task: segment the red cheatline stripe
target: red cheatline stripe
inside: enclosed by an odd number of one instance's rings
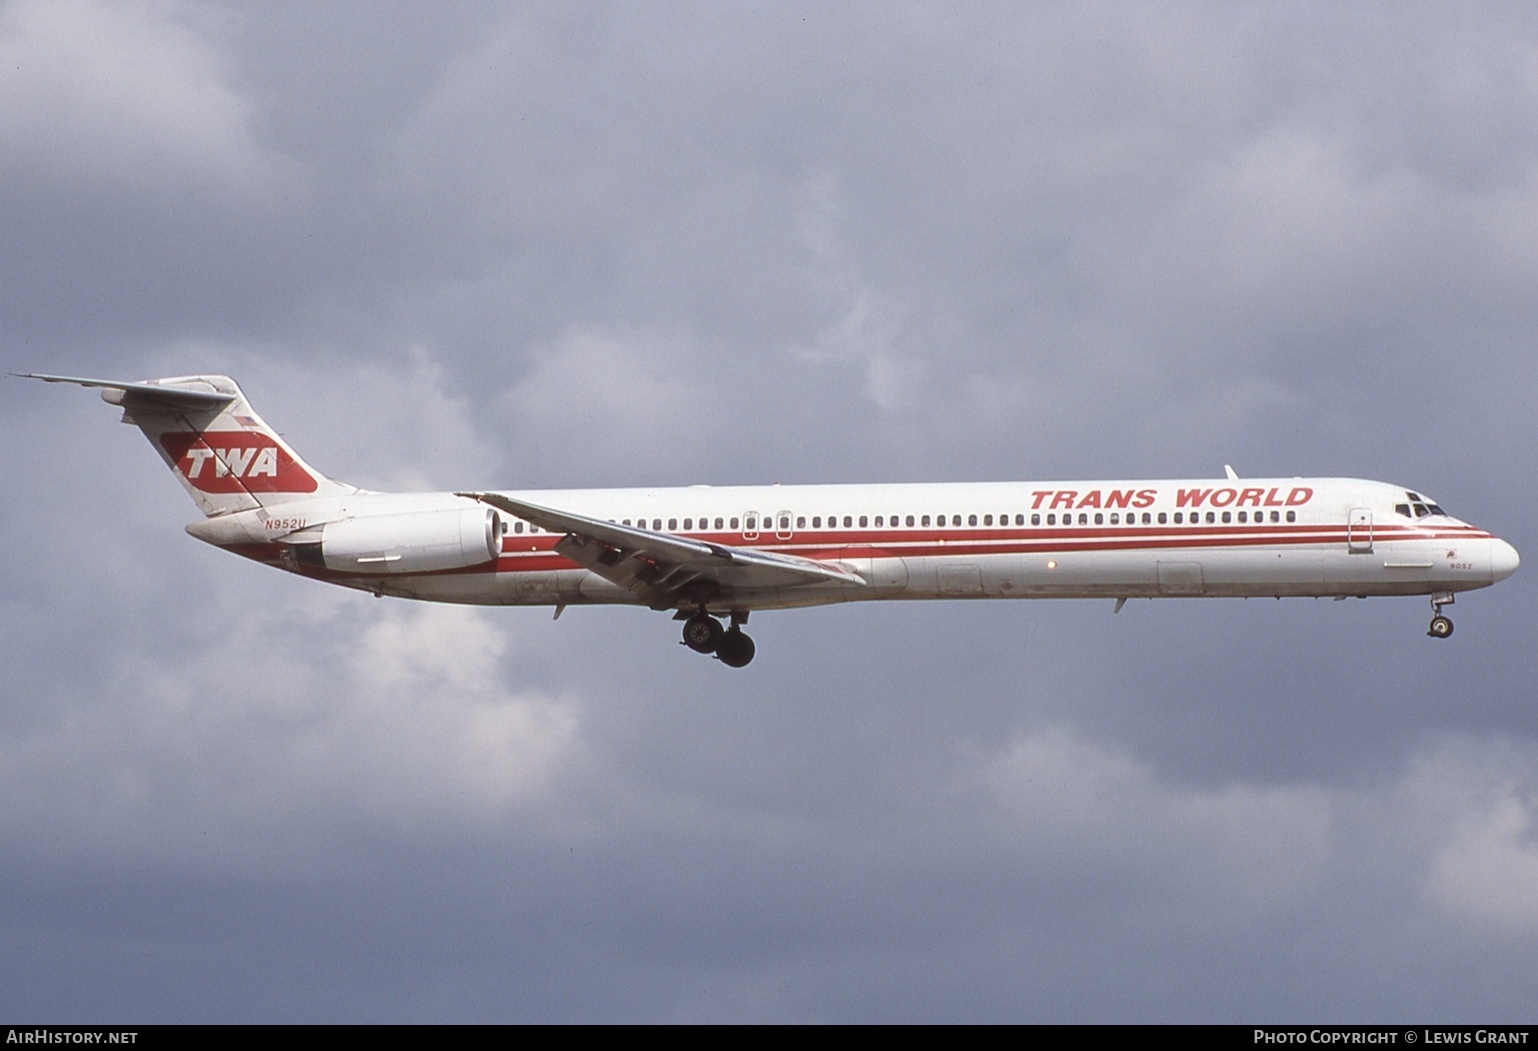
[[[1252,525],[1207,525],[1147,527],[1034,527],[1005,530],[981,528],[940,532],[903,529],[848,532],[803,531],[787,541],[764,535],[749,541],[736,533],[680,533],[674,535],[727,545],[759,548],[775,551],[814,550],[868,546],[886,549],[943,543],[947,544],[1077,542],[1089,540],[1140,541],[1156,547],[1170,541],[1203,546],[1242,537],[1259,543],[1275,537],[1278,542],[1331,542],[1344,539],[1348,530],[1345,524]],[[1490,535],[1472,526],[1444,527],[1431,531],[1409,526],[1379,525],[1361,534],[1383,541],[1403,539],[1439,540],[1484,538]],[[549,548],[565,534],[548,533],[505,536],[503,543],[504,553]]]
[[[749,545],[769,551],[799,554],[814,560],[835,561],[866,557],[923,557],[1028,554],[1066,554],[1117,551],[1234,548],[1264,549],[1305,546],[1345,546],[1348,532],[1343,525],[1270,528],[1258,534],[1254,529],[1236,528],[1226,532],[1201,529],[1155,531],[1100,529],[1066,531],[1049,529],[988,539],[974,535],[902,537],[903,531],[859,534],[863,540],[823,540],[801,543],[772,542]],[[551,551],[561,535],[539,534],[522,541],[536,547],[528,551],[504,551],[498,571],[527,572],[579,567]],[[1483,539],[1491,535],[1469,526],[1465,531],[1428,533],[1410,528],[1386,527],[1373,533],[1374,542],[1389,543],[1399,540]],[[493,571],[490,565],[472,569],[481,572]]]

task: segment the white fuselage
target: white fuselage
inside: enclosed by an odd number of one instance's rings
[[[705,604],[714,610],[786,608],[870,599],[1437,595],[1488,586],[1516,570],[1515,549],[1489,533],[1439,512],[1434,504],[1398,486],[1358,479],[1260,479],[838,485],[522,491],[505,496],[578,515],[737,549],[757,549],[838,565],[862,583],[830,581],[736,591]],[[345,520],[476,506],[456,494],[355,494],[208,519],[188,528],[193,535],[260,560],[343,585],[404,597],[461,603],[531,605],[638,602],[636,594],[575,564],[553,549],[562,536],[500,512],[502,533],[498,556],[464,568],[418,572],[341,571],[300,564],[290,555],[295,539]]]

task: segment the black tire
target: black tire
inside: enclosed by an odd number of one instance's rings
[[[1428,635],[1435,638],[1447,638],[1453,633],[1454,627],[1452,621],[1445,616],[1437,615],[1431,620]]]
[[[702,614],[689,618],[683,625],[683,641],[688,647],[696,652],[708,654],[716,652],[725,633],[725,629],[715,618]]]
[[[737,629],[733,629],[724,633],[716,650],[716,657],[729,667],[738,668],[744,667],[753,660],[756,650],[755,644],[749,636]]]

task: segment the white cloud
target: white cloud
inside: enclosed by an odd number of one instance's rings
[[[1426,893],[1435,905],[1456,922],[1496,936],[1522,937],[1538,934],[1538,839],[1535,835],[1534,817],[1538,804],[1508,783],[1492,789],[1481,807],[1459,817],[1445,843],[1435,855],[1426,884]]]
[[[590,479],[597,472],[633,485],[659,478],[683,464],[696,469],[712,449],[711,438],[726,431],[731,419],[731,408],[714,397],[716,387],[708,360],[686,339],[652,331],[618,331],[592,326],[573,326],[554,339],[531,347],[528,368],[500,398],[514,446],[521,458],[558,459]],[[667,458],[667,466],[658,466],[658,457]]]
[[[0,155],[12,171],[34,171],[53,182],[108,189],[156,187],[168,182],[214,196],[263,199],[279,188],[297,190],[292,164],[263,148],[255,138],[255,104],[235,87],[204,23],[210,12],[176,3],[102,2],[95,0],[14,0],[0,9]]]
[[[1334,802],[1328,792],[1314,786],[1276,787],[1237,783],[1205,789],[1170,784],[1152,765],[1112,747],[1088,741],[1061,727],[1021,736],[978,771],[1004,825],[999,832],[1030,843],[1033,852],[1085,873],[1098,869],[1101,876],[1135,876],[1148,896],[1194,909],[1217,910],[1249,919],[1308,897],[1326,877],[1331,858]]]
[[[889,411],[907,406],[918,394],[923,376],[922,362],[899,351],[908,310],[901,303],[862,278],[843,247],[839,231],[840,206],[836,182],[826,173],[807,182],[807,201],[797,224],[802,243],[809,253],[814,283],[822,292],[822,307],[831,317],[811,344],[796,351],[802,359],[820,363],[855,362],[863,369],[863,395],[881,409]]]
[[[264,870],[324,864],[327,838],[359,824],[391,834],[502,826],[509,822],[558,820],[562,808],[551,789],[583,763],[579,703],[519,684],[507,663],[510,635],[479,610],[372,602],[337,594],[327,603],[307,588],[302,603],[257,611],[238,603],[202,608],[197,643],[172,652],[122,660],[108,695],[78,698],[51,719],[0,740],[8,839],[27,842],[39,856],[65,856],[93,844],[129,854],[176,856],[187,862]]]

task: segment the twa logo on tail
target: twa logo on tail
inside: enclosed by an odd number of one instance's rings
[[[200,433],[174,432],[162,434],[160,442],[175,464],[175,468],[194,488],[207,493],[273,493],[316,492],[317,480],[268,435],[247,431],[209,432]]]

